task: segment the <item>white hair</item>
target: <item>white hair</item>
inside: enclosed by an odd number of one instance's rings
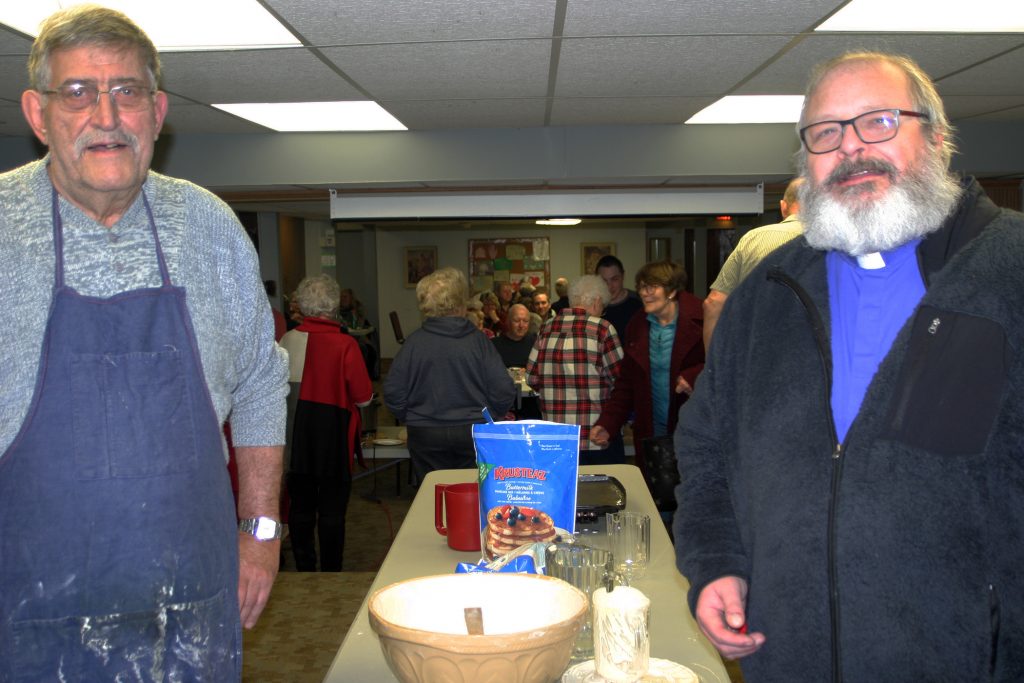
[[[577,308],[584,308],[589,304],[599,301],[606,307],[611,299],[610,291],[602,278],[596,275],[585,275],[572,282],[569,288],[569,298],[570,306]]]

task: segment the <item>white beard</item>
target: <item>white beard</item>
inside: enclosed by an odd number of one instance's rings
[[[937,230],[956,206],[961,194],[960,184],[948,173],[938,154],[929,153],[920,168],[900,172],[888,162],[871,159],[843,161],[821,185],[816,185],[809,177],[800,190],[799,216],[808,242],[815,249],[840,251],[855,256],[890,250]],[[880,200],[864,201],[861,196],[875,184],[857,185],[834,194],[831,185],[859,170],[883,171],[889,175],[890,187]]]

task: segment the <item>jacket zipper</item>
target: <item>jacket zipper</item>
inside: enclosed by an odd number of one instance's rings
[[[828,594],[829,601],[832,683],[842,683],[840,637],[839,592],[836,550],[838,496],[844,460],[842,445],[839,441],[833,419],[828,419],[832,446],[831,459],[832,465],[827,534]],[[805,289],[795,280],[778,268],[772,268],[766,277],[788,288],[795,294],[808,317],[822,364],[825,388],[823,399],[827,412],[831,417],[831,347],[826,329],[818,309]]]

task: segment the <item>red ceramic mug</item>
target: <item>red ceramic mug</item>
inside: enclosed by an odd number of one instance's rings
[[[480,551],[481,529],[479,514],[479,502],[478,483],[459,483],[457,484],[436,484],[435,489],[435,527],[441,536],[446,536],[449,548],[460,551]]]

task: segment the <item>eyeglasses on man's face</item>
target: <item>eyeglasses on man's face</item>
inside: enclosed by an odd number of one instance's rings
[[[70,112],[81,112],[91,110],[98,105],[99,99],[104,94],[109,95],[113,104],[121,111],[131,112],[145,110],[150,104],[155,90],[137,83],[123,84],[112,87],[108,90],[100,90],[97,85],[85,83],[72,83],[59,86],[52,90],[42,91],[47,95],[54,96],[61,108]]]
[[[800,129],[799,134],[808,152],[814,154],[822,154],[834,151],[841,146],[846,126],[852,125],[859,139],[866,144],[875,144],[893,139],[898,133],[901,116],[928,120],[929,116],[923,113],[899,109],[882,109],[868,112],[847,120],[832,120],[816,122]]]

